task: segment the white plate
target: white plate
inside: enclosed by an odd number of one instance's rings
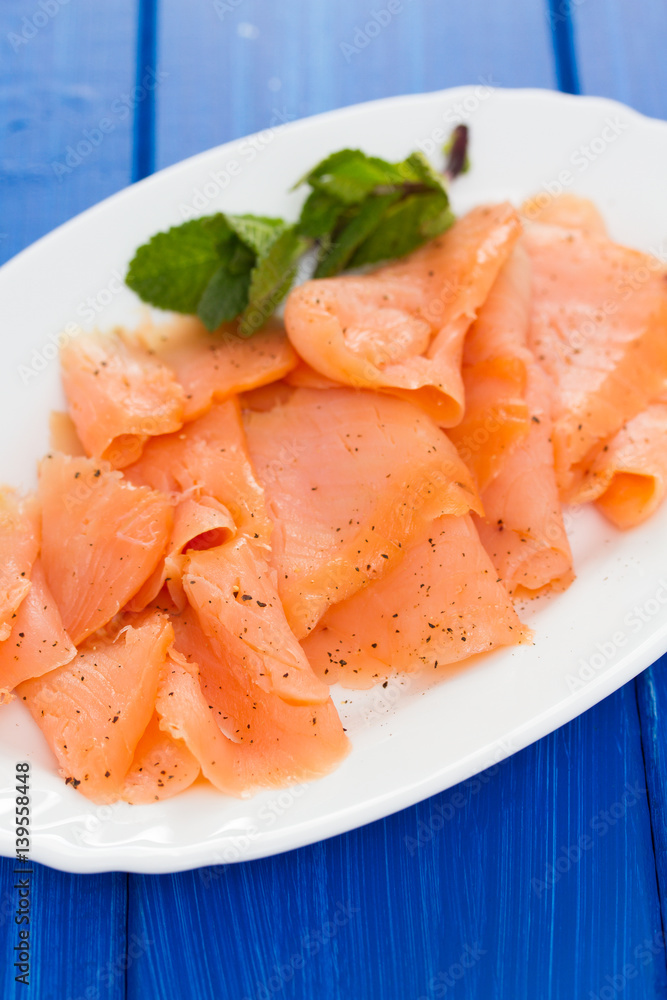
[[[427,692],[397,683],[373,693],[336,695],[353,743],[353,753],[333,775],[309,785],[238,802],[202,788],[151,806],[95,807],[59,779],[41,734],[20,704],[0,709],[0,851],[13,855],[14,767],[18,759],[32,762],[32,858],[71,872],[114,870],[164,872],[266,856],[337,834],[391,813],[461,781],[569,721],[639,673],[667,649],[667,505],[649,523],[626,534],[615,532],[592,509],[568,514],[578,578],[558,599],[534,602],[523,617],[536,629],[536,645],[492,654]],[[454,206],[459,212],[485,200],[508,198],[517,201],[540,189],[561,187],[593,197],[606,215],[615,239],[663,253],[665,189],[667,127],[613,102],[537,91],[500,91],[471,87],[370,103],[305,120],[206,152],[129,188],[55,231],[0,269],[2,364],[0,368],[1,476],[9,482],[33,485],[35,461],[47,448],[47,413],[62,402],[53,340],[68,323],[106,327],[139,319],[140,308],[120,280],[136,247],[154,233],[191,215],[226,210],[295,216],[303,194],[286,194],[295,179],[327,153],[347,145],[397,160],[417,147],[435,151],[457,121],[468,121],[472,134],[472,171],[453,186]]]

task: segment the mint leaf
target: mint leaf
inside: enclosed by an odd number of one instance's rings
[[[359,150],[346,149],[335,153],[319,164],[303,179],[313,188],[329,195],[347,205],[357,204],[363,200],[378,187],[400,184],[403,178],[395,165],[376,157],[370,157]]]
[[[365,241],[360,245],[349,261],[348,266],[358,267],[405,256],[450,227],[454,221],[454,216],[449,206],[449,201],[446,194],[440,191],[421,195],[415,194],[409,195],[386,210],[380,222]]]
[[[223,214],[219,214],[189,221],[152,237],[149,242],[139,248],[130,264],[126,278],[127,285],[139,295],[142,300],[160,308],[188,314],[196,314],[199,301],[207,285],[220,265],[221,248],[229,241],[232,234]]]
[[[345,205],[337,199],[323,191],[312,190],[302,208],[297,228],[301,235],[317,239],[326,237],[333,230],[341,215],[345,210]]]
[[[248,297],[249,301],[240,319],[239,332],[241,336],[249,337],[265,324],[288,292],[294,280],[299,259],[309,247],[309,241],[299,234],[296,227],[292,226],[283,230],[260,258],[252,272]]]
[[[242,270],[238,273],[233,273],[227,265],[222,265],[214,272],[199,301],[196,312],[198,316],[210,332],[214,332],[223,322],[231,321],[241,313],[247,307],[250,282],[250,269]]]
[[[281,218],[262,217],[250,215],[243,215],[239,216],[227,214],[225,217],[230,227],[240,239],[255,255],[260,256],[267,251],[276,238],[286,227],[286,223]]]
[[[322,247],[314,277],[320,278],[333,276],[347,267],[358,250],[379,225],[388,209],[401,197],[399,193],[369,197],[354,213],[350,213],[341,220],[344,224],[332,235],[330,248]]]

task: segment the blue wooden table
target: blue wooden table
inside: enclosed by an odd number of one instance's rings
[[[14,984],[13,865],[0,862],[1,996],[45,1000],[148,1000],[311,998],[318,1000],[430,1000],[441,997],[520,1000],[651,1000],[667,996],[667,964],[663,926],[667,914],[667,675],[661,663],[583,716],[479,778],[369,827],[277,858],[168,876],[71,876],[38,867],[34,876],[32,984]],[[667,5],[661,0],[403,0],[387,17],[385,0],[110,0],[4,0],[0,6],[0,200],[0,254],[5,260],[48,230],[136,179],[210,146],[276,123],[367,99],[478,82],[501,86],[536,86],[612,96],[656,117],[667,117]],[[97,125],[105,117],[114,125],[98,139]],[[76,147],[84,139],[91,149],[77,160]]]

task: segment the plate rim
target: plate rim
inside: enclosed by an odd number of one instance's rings
[[[637,651],[622,657],[579,691],[576,698],[568,697],[518,726],[500,740],[495,740],[400,791],[388,793],[363,806],[353,804],[309,819],[298,826],[264,832],[237,858],[223,861],[224,865],[270,857],[334,837],[385,818],[458,784],[519,751],[578,717],[650,666],[667,648],[667,622],[648,635]],[[229,833],[216,839],[210,838],[178,846],[121,844],[94,846],[34,839],[30,851],[30,859],[61,871],[86,874],[119,871],[141,874],[167,874],[220,864],[219,846],[230,841]],[[17,253],[0,267],[0,279],[6,280],[15,267],[25,267],[31,256],[45,249],[86,218],[90,219],[113,203],[120,203],[147,185],[191,169],[194,165],[224,154],[261,132],[255,132],[203,150],[129,185],[80,212]],[[281,132],[297,134],[317,123],[364,114],[380,106],[402,106],[441,99],[450,100],[471,95],[479,85],[471,84],[433,91],[397,95],[340,107],[278,126]],[[572,95],[545,88],[493,88],[494,97],[507,102],[533,100],[555,104],[585,104],[612,112],[621,112],[644,126],[667,132],[667,122],[644,114],[618,100],[594,95]],[[0,828],[0,855],[11,857],[14,853],[12,833]]]

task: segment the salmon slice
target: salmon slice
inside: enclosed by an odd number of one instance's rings
[[[553,196],[543,192],[525,201],[520,209],[520,214],[528,220],[573,229],[579,229],[600,237],[608,237],[606,224],[597,207],[588,199],[569,193]]]
[[[481,510],[473,479],[448,438],[423,412],[406,401],[371,392],[348,389],[295,389],[288,402],[267,412],[251,412],[244,414],[250,455],[265,490],[273,523],[272,546],[274,564],[278,573],[278,586],[289,624],[299,639],[310,631],[330,604],[347,598],[403,557],[403,545],[434,518],[447,513],[462,514],[471,509]]]
[[[18,609],[30,590],[30,572],[40,546],[39,511],[34,498],[22,498],[14,491],[5,487],[0,490],[0,642],[9,637]]]
[[[626,424],[599,452],[593,461],[583,487],[575,498],[581,504],[595,499],[600,510],[619,528],[630,528],[646,520],[657,508],[664,498],[667,490],[667,402],[656,402]]]
[[[160,729],[160,719],[155,711],[135,750],[133,761],[124,781],[122,796],[124,800],[133,804],[144,804],[170,798],[189,787],[196,779],[200,772],[200,765],[182,740],[176,740],[168,733]]]
[[[70,340],[61,351],[62,379],[70,413],[78,435],[89,456],[108,460],[115,468],[121,468],[138,459],[145,441],[151,437],[177,430],[182,425],[184,414],[184,394],[170,370],[155,357],[144,351],[132,350],[119,337],[90,334]]]
[[[265,509],[263,490],[257,480],[249,459],[246,440],[237,399],[214,405],[207,414],[188,424],[178,433],[164,436],[147,444],[140,460],[123,471],[130,482],[168,493],[186,494],[198,499],[204,496],[213,497],[230,512],[239,531],[256,540],[257,544],[268,547],[271,530],[271,522]]]
[[[63,627],[60,614],[46,581],[39,556],[32,566],[30,588],[17,612],[9,638],[0,644],[0,703],[11,700],[10,692],[21,682],[32,677],[38,677],[71,661],[77,653]]]
[[[537,365],[533,363],[528,374],[527,399],[531,415],[529,433],[505,458],[501,470],[494,480],[482,493],[485,516],[475,519],[480,537],[509,593],[525,592],[534,593],[548,586],[563,590],[573,579],[571,550],[564,525],[554,470],[550,400],[552,388],[547,378]]]
[[[80,649],[72,662],[39,678],[28,680],[19,686],[18,692],[41,729],[58,761],[61,775],[87,797],[98,803],[114,802],[121,797],[125,777],[132,763],[135,750],[153,714],[160,671],[165,663],[168,649],[173,640],[173,630],[167,618],[154,612],[142,619],[126,625],[115,635],[91,638]]]
[[[342,382],[331,379],[312,368],[303,361],[301,359],[296,367],[289,373],[285,377],[284,381],[289,385],[294,387],[315,388],[320,389],[340,387]]]
[[[285,307],[285,322],[290,340],[303,360],[314,370],[332,380],[358,387],[374,388],[410,398],[444,426],[456,426],[463,414],[464,389],[460,373],[463,338],[521,232],[521,222],[510,204],[475,208],[443,234],[407,257],[362,276],[346,276],[306,282],[290,293]]]
[[[339,764],[349,751],[349,743],[332,700],[312,705],[292,705],[261,687],[228,651],[217,636],[205,636],[192,611],[174,618],[177,652],[172,653],[170,666],[158,693],[157,706],[162,725],[174,738],[183,739],[199,762],[203,773],[214,786],[229,795],[246,796],[264,787],[278,787],[323,776]]]
[[[86,452],[79,438],[73,421],[67,412],[52,411],[49,418],[50,444],[50,450],[59,452],[74,457],[84,457]]]
[[[531,223],[524,238],[533,262],[533,300],[530,346],[556,385],[554,417],[554,449],[558,484],[563,499],[570,499],[578,491],[590,460],[602,444],[659,395],[667,373],[667,282],[664,270],[652,257],[580,230]]]
[[[222,547],[189,554],[182,583],[189,601],[196,611],[202,628],[207,635],[216,637],[243,670],[250,674],[257,684],[291,704],[299,705],[326,701],[329,696],[328,687],[316,678],[297,640],[289,627],[276,589],[275,573],[245,538],[241,537]]]
[[[127,611],[140,612],[157,597],[165,583],[176,606],[182,610],[186,602],[181,580],[185,565],[185,554],[189,551],[216,547],[232,539],[236,533],[236,527],[229,511],[212,497],[202,496],[198,501],[189,496],[181,499],[174,511],[174,522],[166,555],[136,595],[126,606]]]
[[[76,645],[105,624],[134,596],[158,565],[170,536],[173,518],[171,501],[168,497],[144,487],[134,487],[105,462],[54,454],[46,457],[40,464],[39,495],[42,506],[42,561],[47,581],[62,616],[63,625]]]
[[[523,247],[517,246],[501,270],[477,319],[466,336],[462,374],[465,388],[466,409],[461,423],[449,431],[449,435],[465,462],[473,470],[479,489],[483,490],[499,472],[505,457],[516,443],[528,433],[530,421],[525,397],[527,370],[533,360],[527,345],[530,320],[531,280],[530,261]]]
[[[282,323],[276,318],[270,319],[265,326],[250,338],[238,337],[236,323],[225,324],[214,334],[209,332],[198,319],[180,318],[169,325],[159,327],[147,325],[133,335],[125,334],[133,342],[138,342],[153,352],[172,369],[185,394],[185,420],[191,420],[205,413],[214,402],[221,402],[239,393],[280,379],[296,366],[298,359],[287,338]]]
[[[428,535],[410,547],[403,562],[353,597],[330,608],[317,629],[303,641],[303,647],[316,672],[330,683],[340,682],[346,688],[369,688],[396,670],[409,673],[425,669],[432,671],[492,648],[528,641],[531,634],[521,623],[479,539],[471,517],[441,517],[431,525]]]

